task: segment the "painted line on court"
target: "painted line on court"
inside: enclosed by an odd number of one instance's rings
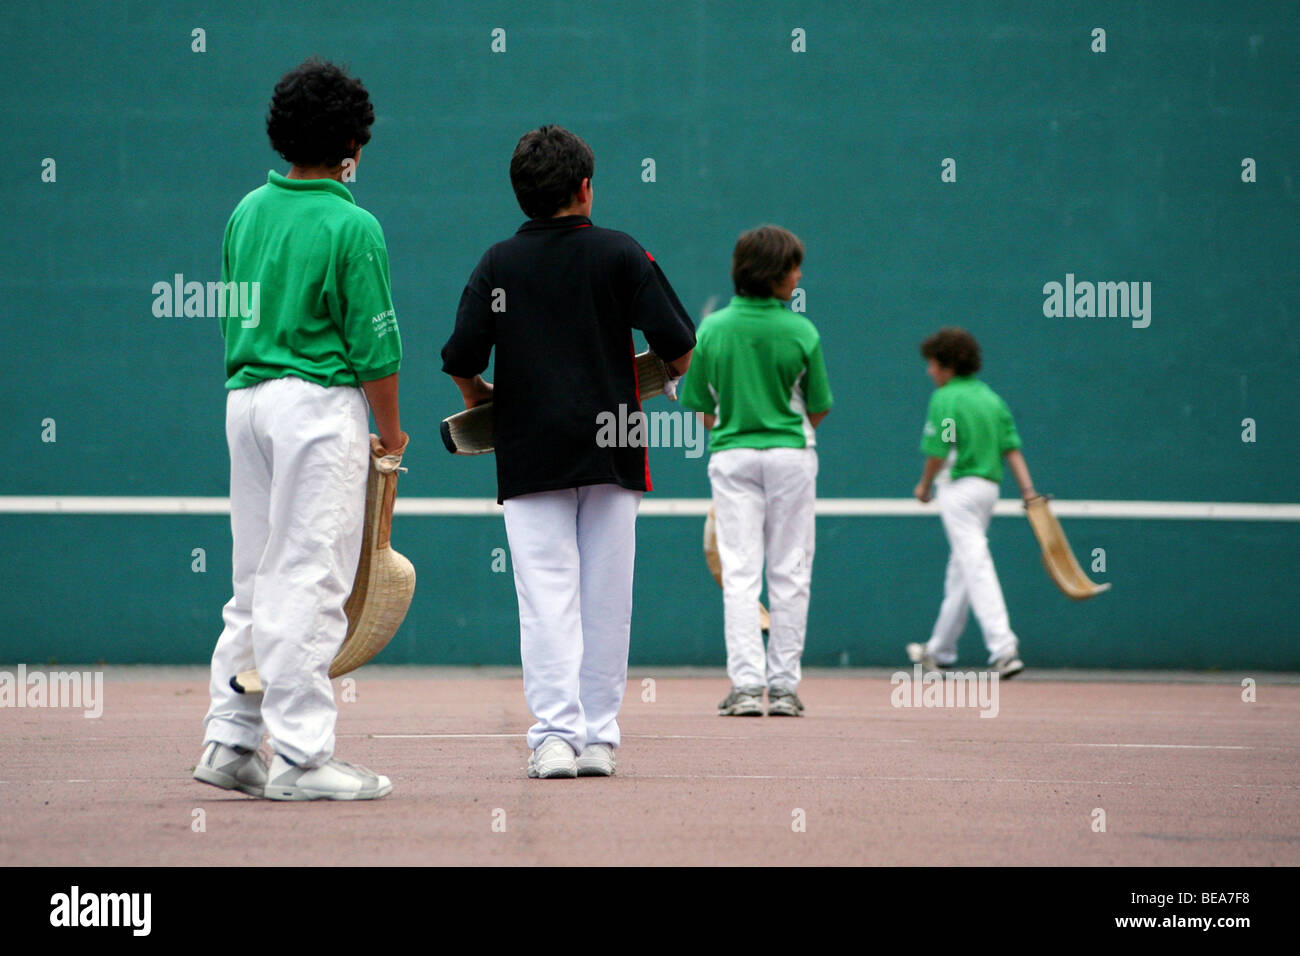
[[[1055,785],[1155,787],[1165,789],[1188,790],[1192,789],[1281,790],[1300,790],[1300,784],[1171,784],[1165,781],[1065,780],[1026,778],[963,778],[908,776],[856,776],[816,774],[810,775],[692,774],[630,774],[620,770],[619,777],[632,780],[739,780],[885,782],[973,783]],[[148,779],[160,781],[174,781],[173,776],[145,778],[25,778],[21,780],[0,780],[0,786],[37,783],[48,784],[122,784]],[[231,791],[230,796],[241,796],[237,791]]]
[[[359,734],[353,735],[341,734],[340,737],[356,736],[371,739],[524,739],[527,735],[523,733],[509,734],[463,733],[461,734]],[[752,736],[736,735],[687,735],[675,734],[665,735],[643,734],[624,734],[624,739],[655,740],[750,740],[759,739]],[[920,741],[913,738],[874,738],[867,742],[878,743],[915,743]],[[822,737],[821,739],[839,739]]]
[[[495,740],[506,739],[515,740],[529,735],[523,734],[367,734],[370,740]]]
[[[645,734],[624,734],[626,739],[663,740],[761,740],[765,738],[754,735],[692,735],[670,734],[665,735]],[[912,738],[868,738],[859,740],[858,743],[918,743],[920,739]],[[845,738],[835,735],[798,735],[779,738],[785,740],[797,739],[802,740],[810,739],[843,741]]]
[[[1062,518],[1264,521],[1300,522],[1300,503],[1279,503],[1093,500],[1053,500],[1053,513]],[[223,497],[105,496],[0,496],[0,514],[133,515],[229,515],[229,498]],[[816,501],[816,514],[829,517],[933,517],[937,515],[934,505],[924,505],[910,498],[823,498]],[[399,497],[394,508],[397,515],[415,517],[496,516],[503,511],[493,498]],[[640,515],[652,517],[703,517],[712,503],[708,498],[647,498],[641,503]],[[1006,517],[1023,515],[1023,506],[1017,498],[998,501],[994,515]]]
[[[1140,748],[1163,749],[1201,750],[1255,750],[1255,746],[1233,745],[1196,745],[1174,744],[1140,743],[1068,743],[1063,746],[1069,746],[1099,748]]]
[[[999,741],[1020,746],[1052,746],[1105,748],[1254,751],[1258,747],[1245,745],[1200,745],[1145,743],[1092,743],[1041,741]],[[492,734],[464,733],[460,734],[382,734],[360,735],[373,739],[524,739],[527,734]],[[695,735],[656,735],[626,734],[626,739],[657,740],[751,740],[760,739],[753,736]],[[863,743],[919,743],[919,738],[871,738],[856,742]],[[961,740],[957,741],[939,741],[943,743],[974,743],[978,741]],[[1292,749],[1288,748],[1265,748],[1270,749]],[[937,741],[926,741],[932,744]]]
[[[626,779],[705,780],[745,780],[883,782],[916,782],[968,784],[973,783],[1054,785],[1158,787],[1164,789],[1185,789],[1300,790],[1300,784],[1183,784],[1171,785],[1169,781],[1066,780],[1027,778],[960,778],[917,776],[866,776],[822,775],[671,774],[636,774],[620,773]]]

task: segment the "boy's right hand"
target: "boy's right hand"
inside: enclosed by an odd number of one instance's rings
[[[492,401],[493,397],[493,385],[483,379],[481,375],[477,375],[472,378],[468,378],[452,375],[450,376],[461,392],[467,410]]]
[[[914,496],[922,503],[929,503],[932,499],[931,488],[928,483],[921,482],[914,488]]]

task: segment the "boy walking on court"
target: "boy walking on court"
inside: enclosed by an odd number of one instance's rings
[[[213,654],[204,752],[193,776],[204,783],[278,800],[373,799],[391,792],[389,778],[333,758],[337,708],[327,671],[348,629],[345,611],[360,554],[370,450],[367,399],[384,447],[400,453],[407,441],[399,422],[398,382],[401,348],[390,290],[385,238],[374,216],[358,207],[342,181],[346,160],[357,163],[375,117],[365,86],[333,64],[311,59],[285,75],[275,88],[266,125],[271,144],[290,165],[287,177],[271,171],[266,184],[245,196],[229,219],[223,243],[222,280],[250,293],[255,306],[250,317],[230,308],[222,321],[225,350],[234,593],[223,612],[225,626]],[[265,689],[261,697],[238,694],[230,685],[231,676],[257,666]],[[275,754],[268,769],[257,750],[267,733]]]
[[[1007,404],[974,374],[982,367],[979,347],[974,337],[961,328],[943,328],[920,344],[921,355],[928,361],[927,372],[937,387],[931,397],[920,450],[928,456],[913,495],[923,503],[930,501],[932,485],[938,476],[938,503],[944,530],[951,548],[945,579],[944,598],[928,644],[908,644],[908,658],[930,670],[955,664],[957,643],[972,608],[982,631],[991,665],[1002,678],[1010,678],[1024,669],[987,541],[987,530],[997,501],[1005,457],[1026,501],[1036,496],[1020,447],[1019,437]]]
[[[461,298],[454,331],[442,351],[443,368],[459,386],[467,408],[492,400],[499,500],[503,505],[519,608],[525,698],[536,721],[528,731],[528,777],[611,776],[620,739],[617,717],[626,687],[631,615],[636,516],[642,494],[651,489],[647,450],[624,442],[605,448],[597,440],[600,416],[625,410],[622,420],[640,408],[632,329],[642,330],[650,347],[680,376],[690,364],[695,328],[653,258],[628,235],[592,224],[594,153],[582,139],[559,126],[541,126],[520,138],[510,162],[510,180],[527,220],[512,237],[489,248],[471,274]],[[494,347],[496,351],[494,384],[481,379]]]
[[[789,231],[769,224],[744,233],[735,246],[731,268],[735,295],[729,304],[702,323],[692,366],[681,393],[681,404],[702,414],[710,435],[710,477],[722,574],[727,667],[733,689],[718,707],[720,716],[761,716],[765,686],[769,716],[801,716],[804,706],[797,695],[809,602],[815,535],[814,515],[817,460],[814,432],[833,404],[817,330],[808,319],[783,308],[800,281],[803,243]],[[770,612],[769,640],[765,658],[759,619],[759,601],[765,558]]]

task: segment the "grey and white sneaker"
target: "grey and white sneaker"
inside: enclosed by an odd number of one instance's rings
[[[193,773],[194,779],[227,790],[237,790],[256,797],[262,797],[268,774],[266,763],[258,751],[232,747],[210,740],[206,745],[200,760]]]
[[[305,768],[296,766],[277,753],[271,763],[268,781],[263,795],[268,799],[280,801],[329,800],[365,800],[381,798],[392,792],[392,785],[388,777],[334,758],[319,768]]]
[[[578,774],[574,749],[568,743],[558,736],[548,736],[542,742],[530,755],[527,773],[529,778],[573,778]]]
[[[615,760],[614,749],[610,744],[599,743],[587,746],[576,759],[576,773],[578,777],[589,776],[612,776],[615,772]]]
[[[767,714],[771,716],[790,716],[795,717],[802,716],[804,706],[798,697],[793,691],[779,687],[769,687]]]
[[[992,666],[1001,679],[1010,679],[1024,670],[1024,665],[1016,653],[1011,653],[997,659]]]
[[[762,716],[763,712],[762,698],[763,692],[763,687],[733,687],[731,693],[719,704],[718,715],[723,716]]]

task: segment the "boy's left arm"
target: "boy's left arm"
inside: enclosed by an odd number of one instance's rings
[[[471,378],[465,378],[454,375],[450,376],[460,391],[468,409],[490,402],[493,398],[493,385],[483,379],[481,373]]]
[[[808,358],[807,372],[804,384],[805,388],[809,422],[815,430],[828,414],[833,402],[819,336]]]
[[[377,230],[362,239],[344,262],[340,274],[339,298],[343,332],[348,359],[367,398],[383,448],[396,452],[405,447],[407,437],[401,429],[398,395],[398,377],[402,356],[401,339],[392,299],[386,244],[381,231]]]
[[[1021,490],[1022,498],[1026,501],[1039,496],[1034,488],[1028,468],[1021,451],[1017,448],[1005,452],[1004,457]]]
[[[233,215],[228,223],[223,234],[222,249],[221,282],[224,289],[231,280],[230,255],[230,249]],[[223,339],[226,338],[226,317],[219,317],[218,322]],[[237,309],[226,309],[227,314],[233,311],[237,312]]]
[[[1009,408],[1002,401],[1000,410],[999,435],[1000,450],[1021,490],[1022,497],[1026,502],[1037,496],[1028,468],[1021,451],[1021,441]]]
[[[391,375],[361,383],[374,418],[381,446],[385,453],[395,453],[401,455],[410,437],[401,430],[398,379],[398,372]]]
[[[673,378],[681,378],[689,368],[696,339],[694,324],[658,264],[648,252],[636,246],[624,253],[624,263],[631,259],[633,266],[630,272],[624,272],[631,289],[630,306],[630,326],[643,332],[650,347],[666,364]]]

